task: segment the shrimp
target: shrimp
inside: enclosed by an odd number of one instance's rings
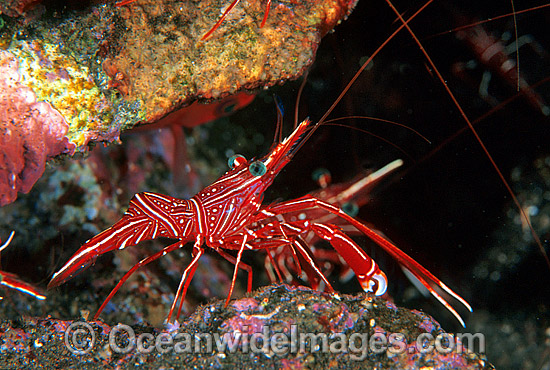
[[[317,123],[305,121],[285,140],[277,143],[270,153],[258,160],[247,160],[240,157],[233,158],[231,162],[232,170],[188,201],[152,193],[141,193],[136,195],[123,219],[85,244],[52,279],[51,286],[59,285],[88,265],[98,256],[113,250],[136,244],[143,240],[161,236],[176,237],[179,241],[142,261],[127,273],[109,296],[100,311],[128,277],[138,268],[171,251],[181,248],[189,240],[194,241],[192,262],[185,270],[168,316],[169,320],[174,312],[177,300],[181,298],[180,307],[199,259],[204,252],[204,245],[211,248],[236,265],[228,300],[234,287],[236,272],[242,269],[248,272],[248,289],[251,285],[252,275],[251,267],[241,262],[243,250],[271,249],[277,247],[292,245],[308,264],[309,268],[324,281],[324,277],[315,264],[309,257],[308,246],[302,243],[302,236],[312,232],[331,243],[335,250],[349,260],[359,259],[349,264],[365,290],[380,294],[385,290],[385,277],[375,263],[363,252],[335,225],[314,222],[310,220],[288,221],[273,221],[280,215],[312,209],[321,210],[344,220],[373,239],[402,264],[408,266],[434,295],[451,311],[450,305],[434,290],[434,286],[445,291],[458,300],[467,308],[471,309],[468,304],[428,271],[390,242],[337,207],[311,196],[269,205],[262,204],[263,193],[271,184],[272,178],[258,185],[258,195],[232,198],[227,197],[220,201],[224,210],[230,211],[231,217],[218,218],[199,208],[195,203],[202,196],[206,198],[219,191],[218,186],[229,186],[227,181],[240,177],[240,183],[253,184],[250,174],[262,177],[268,172],[274,176],[289,162],[277,164],[274,158],[284,152],[290,162],[296,151],[324,121],[358,76],[370,63],[372,56],[366,62],[335,103]],[[406,28],[416,41],[421,44],[408,23],[428,5],[430,1],[406,21],[396,9],[395,12],[401,23],[393,34],[374,54],[378,53],[398,32]],[[446,89],[467,123],[471,122],[451,91]],[[443,78],[427,54],[429,69],[444,82]],[[476,139],[483,146],[487,156],[491,158],[480,137],[476,133]],[[181,230],[176,227],[179,220],[184,219],[185,228]],[[214,226],[209,229],[207,217],[214,217]],[[374,271],[374,275],[364,274],[367,266]],[[463,325],[462,318],[451,310]],[[236,257],[226,251],[236,251]],[[275,164],[271,169],[265,164]],[[494,167],[498,169],[496,163],[491,159]],[[238,185],[233,189],[245,189]],[[292,141],[296,146],[288,146]],[[150,208],[153,203],[158,208]],[[266,165],[264,174],[262,164]],[[237,195],[235,190],[231,195]]]
[[[30,284],[23,281],[15,274],[0,270],[0,286],[7,287],[29,295],[39,300],[43,300],[47,298],[44,295],[40,293],[39,289],[35,287]],[[11,242],[14,235],[14,231],[12,231],[9,236],[5,243],[0,246],[0,252],[7,248]],[[0,297],[1,300],[4,297]]]

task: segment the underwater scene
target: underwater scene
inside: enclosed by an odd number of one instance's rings
[[[550,4],[537,1],[267,0],[0,0],[0,369],[251,368],[294,369],[550,369],[550,69]]]

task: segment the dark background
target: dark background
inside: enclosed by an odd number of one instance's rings
[[[340,123],[369,131],[386,139],[406,152],[407,156],[382,140],[350,128],[323,126],[298,153],[267,194],[268,199],[295,197],[317,188],[310,175],[315,168],[324,167],[331,171],[334,182],[346,181],[363,169],[376,169],[397,158],[406,161],[402,172],[392,175],[372,193],[370,203],[361,209],[359,217],[375,225],[399,246],[468,300],[476,310],[490,310],[512,318],[521,311],[538,315],[542,328],[547,321],[546,303],[550,297],[550,271],[536,245],[528,240],[528,251],[513,268],[500,271],[501,277],[495,281],[477,278],[472,271],[477,266],[490,263],[485,255],[489,249],[502,247],[504,253],[517,247],[517,241],[506,234],[512,228],[506,212],[517,212],[505,187],[470,130],[463,130],[467,124],[407,31],[403,30],[375,59],[372,69],[364,72],[332,114],[331,118],[358,115],[389,119],[413,128],[429,139],[429,143],[405,129],[383,123],[350,118]],[[438,34],[477,20],[485,20],[511,12],[510,2],[465,2],[456,5],[446,1],[432,4],[410,24],[458,100],[470,121],[488,113],[489,117],[476,124],[476,129],[507,180],[515,167],[529,169],[535,159],[549,154],[550,120],[517,93],[513,84],[493,72],[489,92],[497,102],[512,101],[491,114],[494,107],[480,97],[478,89],[482,74],[490,69],[481,65],[469,72],[471,83],[451,72],[455,64],[480,59],[452,32]],[[361,1],[348,20],[323,40],[304,91],[299,111],[301,118],[319,119],[360,66],[360,61],[374,51],[400,24],[386,3]],[[549,42],[547,34],[550,10],[544,9],[517,15],[517,36],[530,35],[541,45],[542,54],[527,46],[519,48],[520,72],[530,85],[542,82],[535,90],[546,102],[550,101],[549,83],[542,81],[550,76]],[[370,252],[388,273],[391,294],[402,304],[405,289],[411,285],[393,262],[377,249]],[[274,128],[275,108],[266,93],[265,104],[258,98],[249,110],[236,115],[241,118],[259,111],[264,120],[252,117],[254,128],[265,124],[264,135],[270,139]],[[298,81],[272,90],[285,101],[287,130],[292,122]],[[487,34],[499,39],[506,31],[514,37],[514,22],[511,16],[482,24]],[[460,327],[433,298],[425,303],[413,303],[412,308],[421,305],[449,328]],[[423,4],[418,2],[396,2],[396,7],[408,18]],[[542,3],[523,2],[514,4],[519,11]],[[546,248],[548,235],[540,235]],[[271,112],[273,119],[265,118]]]

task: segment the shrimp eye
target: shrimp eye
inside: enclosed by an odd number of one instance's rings
[[[231,156],[228,160],[228,166],[232,169],[236,169],[234,168],[238,167],[243,164],[247,161],[245,157],[239,154],[238,154]]]
[[[265,165],[262,161],[257,160],[257,161],[252,162],[249,167],[249,172],[254,176],[258,177],[263,175],[266,173],[267,169]]]
[[[237,110],[238,102],[238,100],[233,98],[234,99],[229,99],[216,107],[216,116],[223,117],[228,115],[232,113]]]
[[[326,188],[331,182],[331,175],[329,171],[327,169],[323,168],[319,168],[312,172],[312,179],[319,184],[322,188]]]
[[[356,203],[352,202],[345,202],[341,207],[342,211],[343,211],[348,215],[352,217],[355,217],[358,213],[359,209]]]
[[[227,115],[233,113],[236,109],[237,104],[232,102],[229,104],[225,105],[222,107],[223,113]]]

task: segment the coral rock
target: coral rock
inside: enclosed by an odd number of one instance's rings
[[[313,61],[321,37],[350,13],[356,0],[299,1],[291,4],[272,5],[265,27],[260,27],[265,10],[264,2],[253,0],[240,3],[208,40],[200,40],[218,19],[226,1],[206,0],[191,2],[164,0],[137,0],[127,5],[117,7],[111,2],[77,11],[60,12],[59,19],[49,19],[46,14],[24,24],[12,24],[10,32],[27,36],[11,39],[7,50],[15,55],[20,63],[21,82],[33,90],[39,100],[46,100],[57,109],[69,124],[68,138],[83,152],[90,141],[118,141],[120,132],[144,124],[152,123],[196,100],[210,100],[222,98],[240,91],[272,86],[300,76]]]

